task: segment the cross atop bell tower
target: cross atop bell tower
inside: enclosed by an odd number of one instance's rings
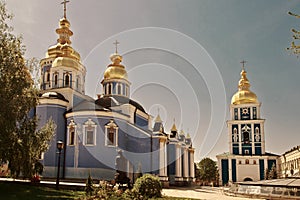
[[[67,3],[71,2],[69,0],[65,0],[62,2],[60,3],[63,4],[64,10],[64,18],[66,18],[66,9],[67,11],[66,7]]]
[[[245,70],[245,63],[248,61],[243,60],[240,62],[242,65],[242,70]]]

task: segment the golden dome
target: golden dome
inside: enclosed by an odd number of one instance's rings
[[[66,66],[64,67],[69,67],[77,69],[80,69],[80,64],[74,59],[67,57],[58,57],[53,61],[52,66],[53,68],[57,67]]]
[[[126,79],[128,78],[127,71],[126,71],[124,66],[120,64],[122,61],[122,56],[121,56],[116,53],[114,54],[112,54],[110,58],[111,58],[112,64],[108,65],[108,66],[104,73],[104,79]]]
[[[247,75],[246,71],[243,69],[241,73],[241,78],[239,82],[238,89],[239,89],[233,96],[231,100],[231,104],[237,105],[242,104],[246,104],[259,103],[256,94],[249,90],[250,86],[249,80],[248,80],[246,75]]]

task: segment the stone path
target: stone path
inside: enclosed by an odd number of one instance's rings
[[[192,198],[204,200],[245,200],[250,198],[227,196],[222,192],[222,188],[200,187],[198,188],[185,188],[167,189],[163,189],[163,195],[175,197],[190,198]]]

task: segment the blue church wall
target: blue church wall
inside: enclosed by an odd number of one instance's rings
[[[237,178],[236,180],[236,159],[232,159],[231,162],[232,160],[232,181],[235,182],[236,182]]]
[[[270,171],[274,163],[275,167],[276,165],[276,160],[270,159],[272,160],[268,160],[268,168]]]
[[[176,171],[176,148],[175,144],[169,144],[167,147],[167,161],[169,165],[168,166],[168,174],[173,175],[175,175]]]
[[[261,159],[259,161],[259,166],[260,176],[260,180],[264,180],[264,172],[265,170],[264,161],[265,160]]]
[[[65,133],[66,129],[65,122],[64,113],[66,112],[66,108],[61,106],[55,105],[38,105],[36,109],[36,113],[39,119],[38,124],[39,124],[38,128],[41,128],[51,117],[54,122],[55,122],[56,126],[56,130],[55,135],[51,141],[50,146],[48,151],[44,153],[44,165],[51,166],[56,166],[56,162],[57,158],[56,154],[57,150],[56,145],[57,141],[60,140],[65,141]],[[63,155],[62,158],[63,160]]]
[[[89,116],[89,117],[82,116],[80,117],[72,118],[78,127],[84,126],[84,123],[90,119],[96,124],[96,145],[87,146],[83,145],[83,138],[85,133],[83,133],[83,129],[77,131],[82,132],[79,136],[79,152],[78,167],[93,168],[115,168],[115,160],[117,153],[117,149],[121,149],[124,151],[123,154],[134,166],[135,169],[137,169],[139,164],[142,163],[142,171],[146,171],[149,170],[150,162],[151,158],[149,153],[151,150],[151,145],[150,137],[137,128],[135,128],[131,125],[130,125],[125,121],[114,118],[115,125],[116,123],[118,127],[118,147],[112,146],[105,146],[105,125],[109,122],[111,118],[105,117],[93,117]],[[68,146],[67,154],[67,162],[68,166],[72,166],[74,162],[74,146]],[[68,123],[72,119],[68,118]]]
[[[221,160],[222,174],[222,184],[224,185],[228,183],[229,178],[228,174],[229,175],[228,159],[223,159]]]

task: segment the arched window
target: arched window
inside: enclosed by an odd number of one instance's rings
[[[57,87],[58,85],[58,74],[55,74],[54,77],[54,86]]]
[[[115,123],[113,119],[111,119],[109,123],[105,125],[105,145],[108,146],[118,146],[118,127]]]
[[[258,134],[259,134],[259,128],[257,126],[255,129],[255,133]]]
[[[68,126],[68,145],[76,145],[76,140],[75,142],[76,138],[75,134],[76,130],[76,125],[73,120],[71,120]]]
[[[253,160],[253,164],[256,165],[256,160]]]
[[[90,119],[87,119],[89,120],[85,122],[83,128],[84,126],[84,145],[89,146],[97,145],[96,144],[96,123],[94,122]]]
[[[249,159],[246,159],[245,164],[249,164]]]
[[[50,74],[51,73],[47,72],[47,76],[46,81],[49,82],[50,80]]]
[[[245,144],[249,144],[250,142],[250,136],[249,132],[245,131],[244,133],[243,131],[243,136],[244,142]]]
[[[118,94],[120,94],[121,96],[122,92],[121,84],[118,84],[117,86],[118,90]]]
[[[110,83],[108,85],[108,94],[112,94],[112,87]]]
[[[65,76],[65,86],[69,86],[70,84],[70,76],[71,75],[67,74]]]
[[[79,89],[79,77],[77,75],[76,80],[76,89]]]

